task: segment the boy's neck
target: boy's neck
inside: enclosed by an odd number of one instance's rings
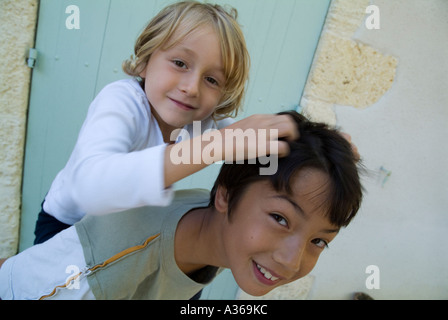
[[[220,248],[220,237],[219,228],[216,227],[221,224],[217,220],[224,218],[211,207],[207,208],[199,208],[193,209],[182,217],[177,227],[175,235],[175,260],[180,270],[189,275],[205,267],[210,265],[218,267],[225,267],[221,254],[223,252]]]

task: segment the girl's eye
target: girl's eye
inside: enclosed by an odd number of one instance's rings
[[[177,67],[184,68],[186,67],[186,65],[183,61],[179,60],[173,60],[173,62]]]
[[[288,225],[287,220],[280,215],[275,213],[272,213],[271,215],[275,221],[276,221],[281,225],[287,227]]]
[[[218,86],[219,84],[214,78],[210,77],[206,77],[206,81],[207,81],[213,85],[214,85]]]
[[[318,238],[313,240],[312,239],[312,243],[316,245],[318,247],[322,249],[328,248],[328,244],[325,240]]]

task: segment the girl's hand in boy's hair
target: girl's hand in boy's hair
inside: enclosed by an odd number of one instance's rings
[[[204,168],[214,162],[227,161],[238,161],[272,155],[277,155],[280,157],[284,157],[288,155],[290,151],[288,141],[299,139],[299,132],[296,122],[288,115],[257,114],[248,117],[219,130],[214,130],[184,141],[174,144],[168,145],[165,150],[164,171],[164,175],[165,187],[168,187],[174,183]],[[184,161],[173,161],[173,158],[178,158],[184,149],[186,154]]]
[[[298,128],[294,120],[288,115],[255,114],[239,121],[221,130],[223,138],[223,151],[222,160],[231,160],[235,161],[249,159],[277,154],[280,158],[289,155],[289,146],[287,141],[297,140],[299,136]],[[233,143],[229,143],[229,139],[233,139]],[[233,159],[229,159],[229,155],[233,155]]]

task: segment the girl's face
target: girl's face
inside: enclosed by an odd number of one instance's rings
[[[226,80],[223,69],[223,62],[219,40],[214,30],[209,26],[196,29],[175,45],[166,50],[158,49],[152,54],[145,69],[140,75],[145,81],[145,91],[153,112],[163,133],[170,134],[173,129],[180,128],[195,121],[205,119],[211,115],[219,103]]]
[[[315,169],[305,169],[300,171],[294,181],[293,195],[289,195],[275,191],[271,186],[269,181],[256,182],[249,186],[236,207],[232,209],[231,218],[224,228],[223,233],[227,266],[231,269],[235,279],[241,289],[250,294],[257,296],[266,294],[274,288],[296,280],[308,274],[313,268],[322,252],[338,233],[339,228],[331,224],[325,215],[326,186],[328,179],[327,174]]]

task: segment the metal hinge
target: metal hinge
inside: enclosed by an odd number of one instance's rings
[[[29,68],[34,68],[34,66],[35,66],[38,54],[38,51],[36,49],[32,48],[29,49],[28,57],[26,61]]]

